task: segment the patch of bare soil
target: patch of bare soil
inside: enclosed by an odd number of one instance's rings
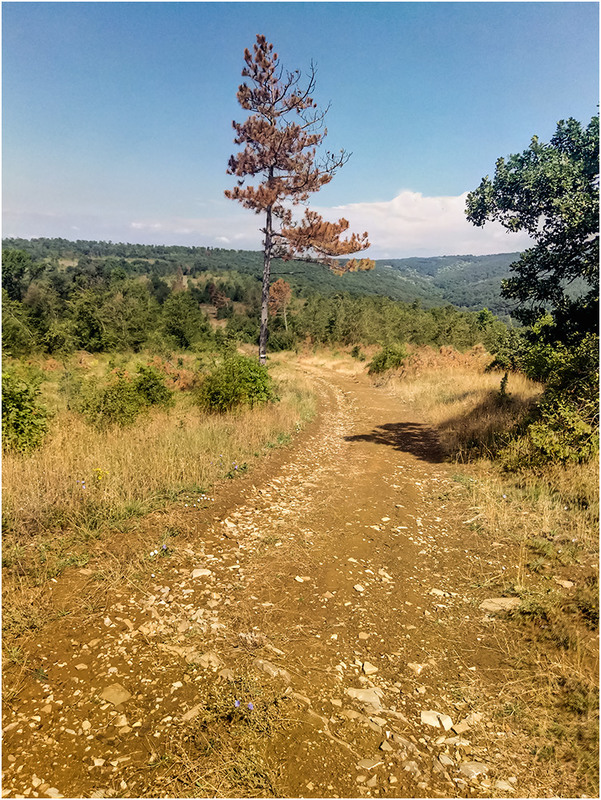
[[[493,713],[500,689],[506,686],[505,656],[513,646],[501,609],[483,610],[486,578],[516,560],[514,549],[499,530],[496,541],[486,540],[468,525],[474,512],[460,503],[452,468],[442,461],[435,434],[362,376],[343,375],[306,364],[321,398],[320,417],[287,448],[274,453],[252,475],[222,484],[211,498],[191,498],[187,508],[169,512],[169,536],[164,547],[154,547],[167,523],[160,514],[146,520],[135,537],[140,549],[136,569],[99,587],[95,564],[64,574],[44,597],[50,608],[64,612],[23,645],[23,662],[7,665],[4,678],[3,797],[265,796],[373,797],[541,796],[541,766],[530,762],[511,726]]]

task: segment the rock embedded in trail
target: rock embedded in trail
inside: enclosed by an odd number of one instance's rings
[[[362,669],[365,675],[369,676],[375,674],[379,671],[377,667],[369,662],[365,661],[362,665]]]
[[[133,696],[120,684],[116,683],[106,688],[100,695],[100,698],[115,705],[120,705],[128,700]]]
[[[356,768],[370,770],[376,768],[384,763],[381,759],[369,758],[364,758],[357,763]]]
[[[214,651],[208,651],[199,657],[198,662],[201,667],[207,669],[212,668],[214,671],[224,666],[224,663],[218,654]]]
[[[420,717],[422,724],[426,724],[435,727],[443,727],[445,731],[450,730],[453,725],[452,719],[447,715],[440,712],[430,710],[426,711],[420,711]]]
[[[497,780],[492,787],[498,791],[502,791],[506,792],[515,793],[515,788],[508,782],[504,780]]]
[[[211,570],[204,568],[197,568],[192,571],[191,576],[192,579],[196,579],[202,577],[208,577],[212,575]]]
[[[352,698],[357,700],[364,705],[368,706],[372,706],[377,710],[381,710],[381,700],[377,689],[364,689],[346,688],[346,694]]]
[[[472,761],[470,762],[464,762],[461,764],[459,769],[462,775],[466,776],[468,778],[474,778],[478,776],[487,774],[490,768],[488,764]]]
[[[260,671],[264,672],[272,678],[280,678],[289,684],[291,681],[291,675],[285,669],[278,667],[265,659],[255,658],[253,662],[254,667]]]
[[[500,598],[489,598],[483,601],[479,606],[480,609],[491,613],[509,611],[518,608],[521,602],[520,598],[512,597],[502,597]]]

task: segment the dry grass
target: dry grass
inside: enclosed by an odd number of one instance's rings
[[[470,360],[449,358],[444,352],[429,358],[418,355],[402,375],[389,381],[387,387],[435,428],[449,459],[465,463],[456,477],[474,514],[472,527],[492,542],[500,540],[517,555],[513,569],[490,568],[490,574],[474,576],[475,583],[486,587],[491,596],[518,595],[522,599],[520,610],[498,626],[500,662],[511,664],[505,688],[496,705],[497,717],[510,719],[514,734],[521,738],[524,757],[532,760],[541,795],[555,794],[560,786],[566,796],[598,796],[598,543],[599,475],[597,462],[566,465],[550,464],[541,469],[504,472],[494,460],[491,445],[497,436],[516,425],[539,395],[542,388],[519,375],[509,375],[509,400],[502,401],[499,396],[501,374],[484,372],[485,360],[477,350]],[[561,587],[556,580],[570,580],[572,588]]]
[[[279,384],[280,402],[227,415],[203,415],[192,405],[187,395],[180,395],[175,409],[170,412],[153,411],[131,427],[97,431],[72,412],[61,411],[53,421],[52,432],[43,447],[28,457],[6,454],[3,461],[3,493],[5,526],[20,537],[55,528],[75,528],[93,530],[131,516],[145,513],[185,492],[207,490],[217,480],[243,472],[264,449],[298,430],[315,411],[309,386],[298,378],[292,380],[289,370],[282,366],[274,369]]]
[[[310,385],[289,363],[274,363],[272,371],[280,398],[280,402],[224,415],[206,415],[193,406],[189,393],[179,392],[175,407],[169,412],[153,411],[128,428],[115,428],[101,432],[86,424],[79,416],[64,409],[57,391],[62,368],[55,364],[44,387],[45,401],[55,411],[51,432],[43,446],[28,457],[6,454],[3,460],[3,616],[4,644],[10,646],[31,635],[60,609],[41,600],[47,582],[69,567],[84,567],[92,562],[96,571],[94,586],[87,587],[81,599],[93,602],[100,589],[134,578],[141,553],[149,551],[142,517],[153,511],[163,512],[161,544],[167,541],[165,519],[186,506],[188,493],[196,499],[220,479],[235,478],[254,466],[270,449],[287,443],[315,413],[315,396]],[[107,370],[106,358],[85,359],[85,367],[101,374]]]
[[[440,352],[414,351],[400,377],[390,379],[388,386],[402,402],[418,409],[423,419],[437,428],[441,444],[449,456],[458,461],[469,461],[471,451],[476,448],[481,455],[491,450],[495,437],[509,429],[526,414],[532,404],[542,393],[542,386],[519,374],[511,374],[508,379],[505,397],[501,396],[501,382],[503,375],[497,372],[486,372],[485,368],[490,359],[480,348],[475,348],[467,354],[460,354],[450,348],[443,348]]]
[[[147,774],[136,788],[140,796],[201,797],[281,797],[279,781],[280,768],[268,759],[267,752],[273,736],[286,730],[289,725],[285,693],[272,685],[267,685],[251,672],[244,671],[231,680],[217,684],[213,682],[198,687],[203,708],[202,714],[173,737],[163,755],[156,754],[149,765]]]

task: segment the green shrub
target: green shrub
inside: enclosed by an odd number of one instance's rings
[[[134,382],[122,371],[117,371],[114,379],[105,386],[90,386],[80,402],[78,409],[91,424],[100,429],[114,425],[125,426],[133,423],[138,415],[147,405],[138,391]]]
[[[8,373],[2,373],[2,441],[3,450],[26,453],[40,446],[47,431],[48,412],[38,401],[40,393],[39,386],[35,384],[29,384]]]
[[[407,351],[400,345],[394,345],[383,347],[374,357],[370,363],[368,369],[369,374],[377,374],[403,366],[404,361],[407,357]]]
[[[365,361],[366,359],[366,355],[362,352],[360,346],[356,345],[352,348],[351,353],[351,357],[352,357],[359,360],[360,361]]]
[[[159,405],[157,406],[167,407],[173,404],[174,400],[173,393],[165,384],[165,378],[157,369],[149,365],[138,367],[138,375],[135,380],[134,385],[139,396],[146,405],[150,406]]]
[[[271,332],[269,338],[269,347],[272,352],[285,351],[290,351],[294,350],[298,343],[298,338],[292,331],[278,330],[277,331]]]
[[[116,369],[113,378],[105,385],[89,385],[85,387],[81,381],[74,380],[73,387],[65,384],[64,391],[69,394],[69,389],[79,388],[82,396],[76,407],[90,423],[101,429],[114,425],[125,426],[133,423],[139,414],[152,406],[161,406],[165,408],[173,404],[173,393],[165,384],[163,375],[155,368],[149,365],[138,367],[138,374],[132,379],[123,369]]]
[[[255,405],[277,399],[271,378],[265,368],[250,358],[238,355],[227,356],[221,365],[217,367],[203,379],[196,396],[197,403],[203,411],[223,413],[243,405]]]

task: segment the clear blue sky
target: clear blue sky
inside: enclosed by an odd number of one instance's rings
[[[316,98],[322,105],[329,103],[327,147],[352,151],[351,161],[313,201],[332,219],[344,213],[355,225],[370,224],[373,256],[517,250],[524,242],[459,224],[460,195],[475,188],[486,173],[493,174],[496,157],[525,149],[534,133],[548,141],[558,120],[572,116],[585,124],[598,111],[598,3],[430,3],[262,2],[70,3],[4,2],[3,7],[3,236],[84,238],[260,248],[259,219],[222,196],[233,180],[225,174],[228,156],[235,151],[231,121],[247,116],[235,101],[244,52],[261,32],[274,44],[286,68],[306,70],[313,59],[319,71]]]

